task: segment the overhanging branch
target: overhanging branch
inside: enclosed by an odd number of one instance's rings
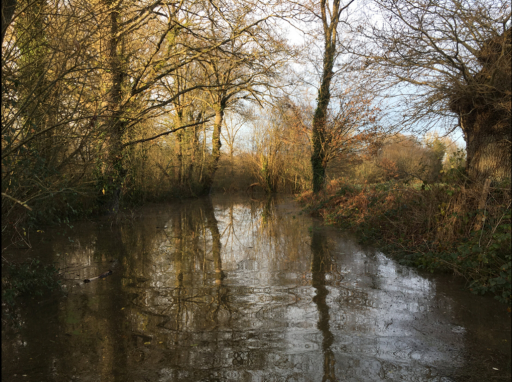
[[[124,149],[125,147],[140,143],[142,143],[156,139],[162,136],[168,135],[180,130],[190,127],[203,124],[209,121],[214,115],[213,114],[208,116],[204,120],[197,122],[192,123],[184,126],[161,133],[155,136],[134,141],[126,143],[122,145],[121,149]]]

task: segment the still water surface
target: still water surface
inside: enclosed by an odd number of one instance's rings
[[[377,251],[357,245],[354,239],[309,217],[290,199],[251,200],[245,197],[218,197],[146,207],[114,224],[107,222],[82,222],[64,234],[62,230],[48,231],[34,248],[33,254],[55,260],[64,275],[65,296],[55,295],[38,304],[27,304],[22,310],[23,323],[18,332],[6,330],[2,336],[2,379],[10,381],[430,381],[489,380],[506,376],[510,363],[510,319],[504,307],[487,298],[470,295],[451,277],[433,277],[400,265]],[[111,277],[84,282],[109,270],[114,271]]]

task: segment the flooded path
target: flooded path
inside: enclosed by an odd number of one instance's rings
[[[252,201],[247,198],[218,196],[213,198],[146,207],[115,225],[104,222],[81,222],[67,232],[56,230],[45,234],[30,255],[54,260],[64,272],[65,296],[55,295],[37,304],[27,304],[21,309],[22,325],[18,331],[4,330],[2,334],[2,379],[8,381],[483,381],[506,380],[510,377],[510,316],[503,306],[491,299],[468,294],[459,282],[448,276],[430,276],[400,265],[371,248],[360,248],[352,238],[301,213],[299,207],[289,199]],[[111,269],[113,275],[83,283]]]

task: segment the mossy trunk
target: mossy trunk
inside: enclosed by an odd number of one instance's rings
[[[119,209],[119,204],[122,191],[122,185],[127,172],[123,164],[123,137],[125,128],[122,118],[122,112],[121,108],[122,98],[122,85],[124,77],[120,55],[118,51],[119,45],[119,32],[120,2],[107,1],[107,5],[111,8],[110,13],[110,27],[108,45],[108,60],[110,89],[108,95],[108,120],[107,133],[109,138],[106,165],[102,180],[103,184],[104,205],[108,213],[117,213]]]
[[[312,145],[312,152],[311,159],[313,175],[312,182],[313,192],[317,193],[324,188],[325,180],[325,170],[327,165],[326,158],[326,145],[325,132],[327,112],[330,100],[330,87],[333,75],[333,70],[335,51],[335,42],[328,41],[326,35],[326,41],[324,55],[324,65],[320,88],[318,94],[317,105],[313,119],[312,136],[311,135]]]

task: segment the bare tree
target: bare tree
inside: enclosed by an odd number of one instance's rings
[[[368,71],[373,71],[376,78],[384,78],[390,94],[405,95],[403,124],[431,126],[456,115],[467,144],[467,171],[473,179],[493,178],[501,179],[510,177],[511,105],[511,36],[510,23],[511,9],[509,1],[499,0],[490,1],[450,0],[433,1],[425,0],[395,0],[387,1],[375,0],[380,18],[369,20],[365,27],[360,26],[357,31],[362,38],[356,52],[362,59],[360,65]]]
[[[341,21],[342,13],[352,4],[354,0],[345,1],[345,3],[340,0],[333,0],[332,2],[325,0],[307,2],[308,3],[302,7],[317,20],[321,23],[322,35],[324,45],[323,50],[323,63],[317,101],[317,106],[313,118],[313,122],[311,135],[312,151],[311,160],[313,172],[313,191],[316,193],[323,189],[325,180],[325,170],[327,165],[326,158],[326,153],[327,143],[325,133],[325,128],[328,116],[328,110],[331,97],[331,84],[334,77],[334,67],[336,59],[338,55],[338,27]]]
[[[85,180],[95,152],[92,142],[98,135],[97,125],[98,95],[94,91],[93,78],[98,66],[92,59],[93,49],[98,40],[94,37],[99,27],[82,28],[91,20],[89,12],[97,11],[96,5],[85,11],[77,2],[58,2],[54,5],[44,1],[18,1],[10,23],[6,25],[2,48],[2,196],[2,212],[6,218],[14,207],[9,201],[9,196],[31,205],[45,203],[48,208],[54,208],[66,197],[72,197],[83,192],[87,188]],[[33,208],[34,215],[46,217],[38,208]],[[18,211],[16,219],[24,215]]]
[[[247,33],[239,34],[239,37],[222,46],[222,48],[203,56],[199,61],[204,70],[204,82],[208,85],[206,89],[207,96],[202,99],[215,114],[212,136],[212,153],[207,172],[204,178],[204,189],[206,193],[210,191],[218,165],[221,153],[221,135],[225,112],[230,109],[234,109],[243,100],[261,103],[268,90],[277,87],[279,70],[287,60],[291,51],[286,45],[285,40],[274,34],[264,23],[255,24],[250,29],[246,26],[255,23],[251,21],[252,16],[250,8],[242,7],[238,11],[234,11],[232,16],[222,15],[220,20],[212,17],[210,21],[210,38],[214,41],[225,39],[227,35],[239,30],[247,30]],[[219,27],[224,24],[224,29]]]

